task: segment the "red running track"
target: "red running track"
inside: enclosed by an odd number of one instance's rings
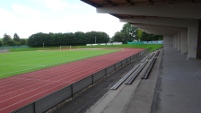
[[[67,86],[84,78],[103,69],[116,63],[143,50],[144,49],[124,49],[121,51],[112,53],[83,60],[78,61],[49,68],[20,75],[4,79],[0,79],[0,113],[8,113],[24,106],[45,96]]]

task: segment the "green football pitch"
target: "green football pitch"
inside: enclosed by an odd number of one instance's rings
[[[33,71],[57,65],[75,61],[87,58],[105,54],[117,51],[118,50],[109,50],[105,49],[107,50],[73,50],[55,51],[29,51],[15,52],[11,52],[0,54],[0,78],[4,78],[15,75]]]

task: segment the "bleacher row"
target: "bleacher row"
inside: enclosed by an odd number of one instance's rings
[[[115,84],[109,89],[114,90],[118,89],[118,87],[120,87],[124,82],[125,84],[126,85],[131,85],[135,79],[142,71],[143,70],[144,70],[142,74],[141,79],[148,79],[150,73],[156,61],[159,54],[160,54],[160,50],[156,50],[158,51],[153,52],[148,55],[138,63],[128,72]]]

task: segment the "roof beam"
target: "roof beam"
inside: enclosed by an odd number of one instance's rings
[[[126,0],[126,2],[132,5],[134,5],[134,3],[130,0]]]
[[[110,0],[103,0],[105,1],[112,5],[113,6],[118,6]]]
[[[101,7],[101,5],[99,5],[91,1],[87,0],[81,0],[81,1],[91,5],[97,8],[97,7]]]
[[[144,28],[139,28],[143,30],[144,30],[144,31],[152,34],[163,35],[173,35],[179,33],[177,31],[167,30],[154,29]]]
[[[149,19],[143,18],[145,19],[120,19],[121,22],[137,23],[141,24],[145,24],[160,25],[166,26],[181,27],[186,27],[186,28],[192,25],[193,25],[197,24],[198,20],[190,19],[184,19],[168,18],[157,18]]]
[[[175,2],[175,0],[169,0],[170,5],[171,4],[174,4]]]
[[[153,1],[151,0],[146,0],[148,1],[148,5],[153,5]]]
[[[146,24],[140,24],[132,23],[131,22],[132,26],[142,29],[144,29],[145,30],[146,28],[146,31],[152,32],[153,34],[168,35],[173,35],[177,33],[188,29],[186,28],[181,27],[177,27],[163,26],[156,25]]]
[[[190,3],[186,4],[161,4],[147,5],[143,5],[127,6],[123,6],[109,7],[105,7],[97,8],[97,12],[102,13],[119,14],[136,15],[153,16],[164,17],[181,18],[182,18],[201,19],[201,3]]]
[[[187,30],[187,28],[181,27],[174,27],[168,26],[158,25],[144,24],[130,23],[135,27],[139,28],[143,28],[156,29],[165,30],[169,30],[178,31],[178,32],[182,30]]]

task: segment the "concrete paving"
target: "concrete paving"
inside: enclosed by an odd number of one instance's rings
[[[150,76],[147,80],[141,80],[140,77],[141,75],[134,81],[132,85],[123,85],[116,91],[110,91],[103,97],[93,106],[86,113],[201,113],[201,62],[197,60],[187,59],[187,55],[183,55],[178,51],[170,47],[165,47],[159,56],[153,69]]]
[[[201,63],[197,60],[187,59],[186,55],[183,55],[179,52],[174,49],[169,47],[164,49],[164,53],[159,76],[159,85],[158,89],[159,93],[158,99],[154,102],[158,102],[155,108],[154,110],[153,108],[153,113],[201,113]]]

